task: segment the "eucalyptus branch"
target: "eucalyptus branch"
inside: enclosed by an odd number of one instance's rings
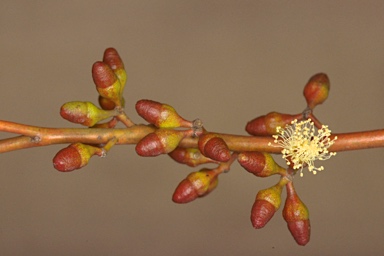
[[[100,108],[90,102],[73,101],[65,103],[60,110],[60,116],[71,122],[85,126],[87,128],[49,128],[22,124],[0,120],[0,131],[14,134],[18,136],[0,140],[0,153],[55,144],[69,144],[53,157],[53,167],[62,172],[68,172],[85,167],[93,156],[104,156],[113,146],[130,144],[134,145],[137,154],[146,158],[166,154],[179,163],[194,167],[208,163],[216,164],[215,168],[204,168],[190,173],[176,188],[172,198],[175,203],[184,204],[206,196],[218,186],[218,178],[221,174],[230,170],[231,165],[237,161],[245,170],[257,177],[268,177],[272,175],[280,175],[280,180],[274,186],[258,191],[251,212],[251,222],[255,229],[263,228],[281,206],[281,192],[285,187],[287,194],[282,213],[290,231],[297,244],[304,245],[308,243],[310,238],[310,226],[308,209],[298,196],[293,185],[293,176],[299,173],[302,177],[304,168],[314,174],[323,170],[324,166],[316,167],[315,161],[326,160],[342,151],[384,147],[384,129],[349,133],[331,134],[331,130],[318,119],[313,113],[314,108],[324,102],[328,97],[330,86],[328,75],[321,73],[312,76],[304,87],[304,96],[307,102],[305,110],[298,114],[286,114],[273,112],[257,117],[246,124],[245,129],[249,135],[238,135],[209,131],[204,128],[202,121],[198,119],[191,121],[182,118],[172,106],[150,100],[139,100],[135,106],[137,113],[149,124],[135,124],[123,111],[124,104],[123,91],[126,81],[126,73],[123,62],[115,49],[109,48],[104,51],[103,60],[94,63],[92,69],[93,80],[96,86]],[[276,163],[270,153],[282,155],[288,165],[284,168]],[[118,123],[124,124],[125,128],[116,128]]]

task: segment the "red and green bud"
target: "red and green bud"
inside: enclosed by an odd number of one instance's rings
[[[287,180],[283,177],[277,184],[269,188],[259,191],[257,195],[251,211],[251,221],[254,228],[259,229],[264,227],[274,215],[279,208],[281,203],[281,194],[283,186],[286,184]]]
[[[288,224],[288,228],[296,242],[300,245],[305,245],[309,242],[310,238],[310,228],[309,213],[308,209],[298,196],[293,186],[293,182],[289,182],[286,186],[287,190],[287,196],[284,207],[283,212],[283,217]]]
[[[268,136],[277,134],[276,129],[278,127],[284,127],[288,124],[290,124],[293,120],[298,119],[300,119],[302,115],[300,114],[296,115],[284,114],[276,112],[271,112],[266,115],[261,116],[254,119],[248,122],[246,126],[246,130],[250,135],[259,136]]]
[[[125,70],[124,68],[124,64],[117,51],[113,48],[107,48],[104,52],[103,58],[103,62],[107,64],[114,72],[115,74],[118,78],[119,79],[122,86],[122,91],[127,79],[127,75]]]
[[[86,102],[74,101],[66,103],[61,107],[60,111],[60,115],[65,119],[71,122],[81,124],[89,127],[93,126],[100,121],[117,115],[117,112],[113,110],[104,110],[99,108],[90,102]]]
[[[205,168],[197,172],[193,172],[188,175],[186,179],[182,180],[179,184],[174,193],[172,199],[176,203],[187,203],[192,201],[200,197],[208,195],[211,191],[217,187],[218,183],[218,172],[214,169],[207,169]]]
[[[135,149],[139,156],[157,156],[161,154],[167,154],[174,150],[179,144],[181,140],[187,136],[192,136],[193,132],[192,130],[181,130],[163,129],[159,129],[154,132],[147,135],[138,142]]]
[[[327,98],[329,93],[330,87],[330,83],[329,79],[327,75],[323,73],[318,73],[320,74],[316,74],[310,78],[306,85],[305,85],[303,93],[309,108],[312,109],[316,106],[323,103]]]
[[[243,152],[239,154],[237,159],[241,166],[251,173],[259,177],[267,177],[272,175],[277,174],[283,175],[287,170],[277,164],[269,153],[259,152],[253,152],[247,151],[249,152]]]
[[[92,156],[101,154],[103,149],[92,146],[79,143],[74,143],[61,150],[57,153],[53,159],[53,165],[56,170],[63,172],[67,172],[82,168],[83,167],[88,164],[89,161]]]
[[[219,135],[211,133],[200,135],[198,143],[198,147],[201,153],[205,156],[214,160],[222,162],[227,162],[231,158],[231,154],[229,149],[226,143]]]
[[[179,163],[188,165],[189,166],[194,167],[201,164],[209,163],[213,163],[217,161],[215,161],[202,155],[201,153],[198,149],[194,148],[185,148],[177,147],[176,149],[169,153],[169,156],[173,159]]]
[[[122,99],[122,85],[120,81],[114,72],[105,62],[98,61],[93,64],[92,71],[92,77],[99,95],[110,100],[115,103],[116,106],[122,106],[121,97]]]
[[[180,116],[172,106],[165,104],[160,103],[155,101],[143,99],[144,100],[139,100],[136,104],[136,110],[138,114],[148,122],[160,128],[174,128],[181,127],[190,128],[193,126],[192,122],[186,120]]]

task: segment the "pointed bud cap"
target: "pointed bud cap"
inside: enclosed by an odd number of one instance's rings
[[[284,207],[283,212],[283,219],[287,222],[288,228],[296,242],[300,245],[305,245],[309,242],[310,238],[310,229],[309,212],[305,204],[301,201],[296,192],[293,186],[292,181],[286,185],[287,191],[287,196]]]
[[[192,122],[186,120],[181,117],[172,106],[165,104],[160,103],[155,101],[143,99],[144,100],[139,100],[136,104],[136,110],[138,114],[148,122],[160,128],[174,128],[181,127],[190,128],[193,126]]]
[[[264,227],[270,220],[274,215],[276,211],[275,207],[269,202],[265,200],[256,200],[253,205],[252,207],[251,214],[251,221],[254,228],[259,229]]]
[[[251,173],[259,177],[267,177],[276,174],[283,174],[287,171],[277,164],[269,153],[255,152],[243,152],[239,154],[237,159],[241,166]]]
[[[208,134],[204,134],[199,137],[198,146],[199,149],[202,154],[207,157],[220,162],[228,162],[231,156],[230,151],[225,141],[218,135],[211,133],[206,133]]]
[[[181,181],[173,194],[172,199],[175,203],[187,203],[192,201],[200,197],[208,195],[213,189],[217,187],[218,183],[218,179],[217,177],[218,173],[214,170],[208,169],[203,169],[199,171],[191,173],[187,176],[187,178]]]
[[[257,195],[251,211],[251,221],[253,226],[258,229],[264,227],[269,221],[273,216],[280,206],[281,202],[281,196],[282,188],[287,180],[281,179],[277,184],[269,188],[259,191]]]
[[[327,75],[323,73],[318,73],[311,77],[305,86],[304,89],[303,93],[307,102],[308,108],[312,109],[316,106],[323,103],[327,98],[329,94],[330,87],[330,83],[329,79]]]
[[[82,168],[89,163],[90,158],[102,149],[80,143],[74,143],[63,149],[58,152],[53,159],[53,164],[55,169],[62,172],[67,172]]]
[[[109,111],[100,109],[91,102],[74,101],[66,103],[61,107],[60,111],[60,115],[65,119],[71,122],[81,124],[90,127],[102,120],[112,117],[117,114],[115,111]]]
[[[92,71],[92,77],[99,95],[112,101],[118,106],[122,106],[121,100],[122,94],[122,86],[118,78],[110,67],[106,63],[98,61],[93,64]]]
[[[176,149],[169,153],[169,156],[173,159],[179,163],[188,165],[189,166],[194,167],[201,164],[210,163],[214,163],[215,161],[202,155],[200,151],[198,149],[194,148],[185,148],[177,147]]]
[[[103,62],[107,64],[114,72],[120,81],[120,82],[123,88],[125,84],[127,79],[127,75],[125,70],[124,68],[124,64],[121,58],[116,49],[112,48],[107,48],[104,52],[103,58]]]
[[[276,112],[271,112],[266,115],[258,117],[248,122],[246,126],[246,130],[250,135],[259,136],[266,136],[273,135],[277,133],[276,130],[277,127],[285,127],[286,124],[290,124],[292,121],[301,117],[301,114],[297,115],[284,114]]]
[[[154,132],[147,135],[138,142],[135,148],[138,155],[143,156],[157,156],[161,154],[165,154],[169,153],[175,149],[183,138],[187,136],[192,134],[192,130],[179,130],[163,129],[159,129]]]

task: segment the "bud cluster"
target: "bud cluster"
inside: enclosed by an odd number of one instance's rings
[[[138,101],[136,104],[136,110],[139,115],[148,122],[158,128],[154,132],[147,135],[138,142],[135,149],[140,156],[157,156],[163,154],[168,154],[177,148],[182,139],[186,137],[192,137],[197,134],[192,121],[189,121],[181,117],[172,106],[155,101],[143,99]],[[185,129],[179,129],[181,128],[187,128]]]
[[[292,177],[290,172],[276,163],[270,154],[258,152],[242,152],[238,155],[237,159],[241,166],[249,172],[259,177],[267,177],[272,175],[279,174],[280,178],[279,182],[273,186],[266,189],[262,189],[257,193],[256,198],[251,210],[251,221],[254,228],[259,229],[264,227],[268,223],[280,206],[282,201],[281,196],[282,190],[286,185],[287,189],[287,196],[289,191],[293,193]],[[293,224],[289,224],[288,227],[297,243],[304,246],[309,240],[309,231],[304,235],[298,231],[298,227]],[[304,208],[297,209],[292,206],[293,202],[289,196],[288,196],[285,205],[283,213],[284,219],[287,220],[286,216],[290,216],[297,215]],[[291,223],[296,223],[290,218]],[[307,217],[308,224],[309,226],[309,221]]]
[[[123,91],[127,78],[123,63],[117,51],[113,48],[109,48],[104,51],[103,60],[95,62],[92,68],[92,75],[98,94],[98,101],[101,108],[88,101],[74,101],[63,104],[60,109],[60,113],[61,117],[71,122],[83,125],[92,128],[114,128],[120,120],[127,127],[134,125],[121,109],[124,105]],[[113,138],[105,145],[88,145],[80,143],[74,143],[59,151],[53,159],[53,164],[56,169],[63,172],[67,172],[84,167],[93,155],[105,156],[106,152],[116,143],[117,139]],[[107,118],[111,120],[104,123],[99,123]]]
[[[271,112],[267,114],[256,118],[248,122],[245,129],[250,135],[259,136],[272,136],[275,144],[269,143],[269,146],[281,147],[283,158],[288,165],[287,169],[280,166],[275,162],[270,154],[261,152],[239,152],[237,160],[244,169],[258,177],[267,177],[276,174],[280,175],[280,181],[275,185],[269,188],[261,190],[257,193],[256,198],[251,211],[251,221],[253,226],[258,229],[263,227],[268,223],[280,206],[282,189],[286,186],[287,194],[283,211],[283,217],[286,222],[291,233],[297,244],[304,245],[308,243],[310,238],[310,226],[308,209],[298,196],[293,186],[292,177],[299,171],[301,177],[303,168],[307,167],[313,174],[324,169],[322,166],[314,167],[314,160],[325,160],[336,154],[328,151],[328,148],[333,145],[337,137],[330,138],[331,132],[327,126],[321,124],[313,114],[313,110],[317,105],[321,104],[327,99],[330,87],[329,79],[326,74],[320,73],[311,77],[305,86],[303,93],[307,103],[307,106],[303,112],[298,114],[286,114],[275,112]]]
[[[228,170],[230,166],[236,158],[237,154],[232,155],[225,141],[217,133],[209,133],[204,129],[200,120],[189,121],[180,116],[172,106],[151,100],[143,99],[136,102],[136,110],[139,115],[148,122],[157,128],[155,131],[147,135],[138,142],[135,149],[140,156],[157,156],[163,154],[167,154],[173,159],[178,162],[192,167],[203,164],[210,163],[215,163],[219,166],[215,168],[204,168],[199,171],[190,173],[187,177],[180,182],[173,195],[172,200],[177,203],[187,203],[204,196],[210,193],[218,185],[218,175]],[[180,146],[180,142],[187,137],[197,137],[197,148],[185,148]]]
[[[237,152],[228,146],[225,135],[207,131],[200,120],[189,121],[178,114],[172,106],[152,100],[144,99],[137,101],[135,108],[138,115],[148,122],[152,130],[138,141],[135,148],[139,156],[152,157],[166,154],[179,163],[193,167],[204,164],[215,164],[213,168],[205,168],[192,172],[178,184],[171,199],[176,203],[185,204],[207,195],[217,187],[219,175],[228,171],[235,160],[247,171],[255,176],[263,178],[278,174],[281,178],[274,186],[258,191],[252,207],[250,219],[254,228],[259,229],[264,227],[279,209],[282,202],[282,190],[286,187],[287,195],[282,214],[295,241],[300,245],[308,244],[310,237],[310,226],[308,209],[298,196],[293,186],[293,176],[306,167],[314,173],[323,169],[323,167],[315,167],[313,161],[318,160],[325,160],[336,154],[327,151],[337,138],[331,138],[330,130],[319,122],[313,114],[313,109],[327,99],[330,87],[327,75],[320,73],[311,77],[305,86],[303,92],[307,105],[304,111],[298,114],[289,114],[274,112],[255,118],[247,123],[245,129],[250,135],[264,137],[265,141],[272,141],[267,145],[282,148],[281,154],[288,165],[287,169],[280,166],[269,153],[254,151]],[[65,103],[60,110],[60,115],[66,120],[91,128],[114,128],[119,121],[128,128],[135,125],[125,114],[123,110],[125,103],[123,92],[127,78],[122,60],[114,48],[107,48],[104,53],[102,61],[96,61],[92,67],[92,75],[98,94],[100,108],[89,102],[74,101]],[[85,167],[93,155],[104,156],[120,139],[113,137],[105,145],[74,143],[59,151],[53,159],[53,166],[62,173]],[[187,149],[191,144],[181,142],[184,140],[193,141],[194,145]],[[105,123],[101,122],[110,119]]]

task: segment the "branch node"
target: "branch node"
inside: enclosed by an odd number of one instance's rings
[[[41,141],[41,137],[36,135],[36,136],[31,137],[31,142],[36,143],[42,142]]]
[[[105,158],[107,155],[107,150],[103,148],[102,147],[100,157]]]
[[[303,110],[302,115],[303,115],[303,119],[305,119],[305,120],[309,118],[312,113],[312,109],[308,106]]]
[[[198,118],[194,120],[192,124],[193,132],[193,137],[198,137],[203,131],[203,122]]]

